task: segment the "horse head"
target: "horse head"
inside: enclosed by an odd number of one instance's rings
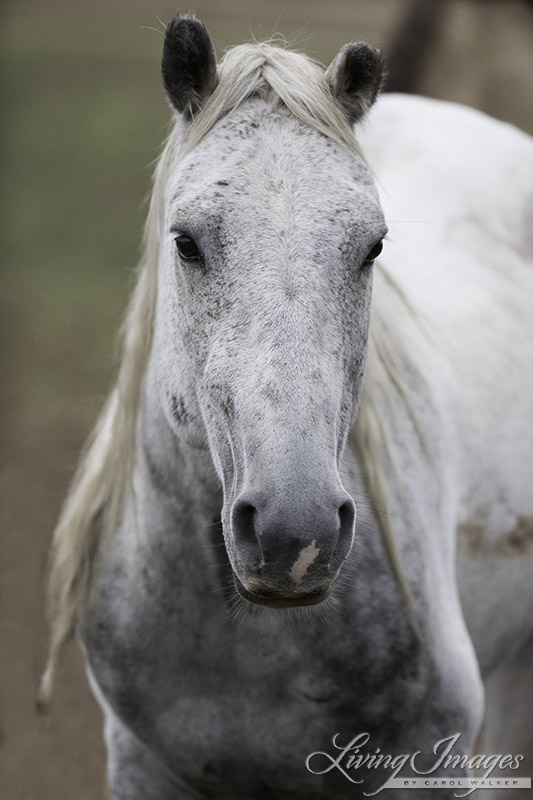
[[[208,449],[223,487],[222,529],[238,592],[249,601],[275,607],[315,604],[325,599],[352,546],[356,513],[354,502],[342,485],[338,467],[361,395],[369,326],[373,261],[379,254],[386,228],[373,178],[359,151],[351,128],[371,106],[381,85],[383,68],[380,53],[363,44],[346,45],[325,72],[303,56],[268,45],[248,45],[232,49],[217,69],[212,42],[202,24],[190,17],[176,17],[167,28],[162,67],[165,88],[175,114],[177,141],[164,192],[164,226],[161,232],[158,295],[154,337],[155,374],[167,419],[178,437],[193,447]]]

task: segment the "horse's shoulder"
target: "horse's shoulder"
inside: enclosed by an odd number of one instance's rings
[[[502,181],[512,180],[513,193],[530,194],[533,180],[533,138],[512,125],[493,118],[478,110],[455,103],[416,96],[393,94],[382,96],[370,113],[368,120],[357,133],[364,150],[379,179],[382,173],[405,176],[406,169],[411,174],[419,172],[429,178],[432,173],[444,179],[453,179],[457,185],[475,186],[479,183],[481,190],[501,185]]]

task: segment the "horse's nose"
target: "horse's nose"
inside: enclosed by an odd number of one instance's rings
[[[235,556],[234,568],[240,582],[248,594],[255,595],[247,599],[286,597],[298,605],[298,599],[317,594],[328,595],[332,581],[351,548],[354,534],[355,506],[350,496],[342,490],[314,502],[304,501],[293,495],[284,499],[242,495],[235,500],[231,513],[231,525]]]

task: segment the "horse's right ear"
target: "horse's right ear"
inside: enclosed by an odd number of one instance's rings
[[[163,83],[170,102],[175,109],[191,118],[196,114],[214,90],[217,83],[217,75],[215,51],[209,35],[204,25],[192,16],[178,15],[167,25],[162,60],[162,71]]]

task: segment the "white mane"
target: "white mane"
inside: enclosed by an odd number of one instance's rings
[[[122,329],[122,357],[117,380],[88,444],[67,497],[53,537],[49,591],[50,614],[52,629],[49,659],[40,687],[38,703],[44,708],[51,699],[55,676],[63,647],[72,636],[90,588],[96,556],[103,540],[115,531],[120,521],[125,499],[131,490],[136,448],[136,424],[143,380],[151,348],[157,289],[157,271],[162,230],[164,185],[171,165],[197,145],[212,129],[217,122],[253,95],[269,93],[304,123],[362,158],[362,154],[348,123],[333,99],[321,68],[306,56],[268,44],[249,44],[230,49],[219,66],[219,84],[184,136],[182,126],[177,124],[171,133],[157,166],[145,232],[144,251],[138,280]],[[370,340],[369,377],[352,444],[364,457],[367,482],[372,499],[380,498],[377,506],[386,511],[384,479],[374,466],[377,442],[382,442],[371,398],[373,386],[391,380],[392,359],[384,359],[386,342],[378,348]],[[381,519],[394,570],[405,589],[393,542],[390,523],[386,514]]]

